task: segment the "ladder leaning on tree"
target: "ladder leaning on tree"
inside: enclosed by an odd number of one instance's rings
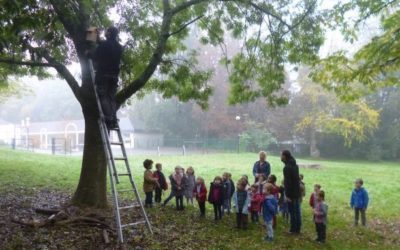
[[[104,116],[95,84],[95,75],[92,60],[89,59],[89,68],[91,75],[95,96],[99,112],[99,116],[98,123],[100,130],[102,142],[107,163],[110,180],[110,184],[113,198],[116,227],[119,242],[123,243],[124,240],[122,230],[123,228],[145,223],[151,233],[153,233],[150,222],[142,202],[138,191],[132,175],[123,139],[119,125],[114,128],[109,130],[106,125]],[[125,224],[121,224],[121,210],[133,211],[134,207],[140,207],[143,220],[138,221]],[[136,203],[134,200],[131,205],[124,206],[120,206],[118,194],[123,192],[133,192]],[[120,177],[128,177],[131,187],[130,189],[118,190],[117,187],[120,182]],[[117,173],[116,161],[122,161],[124,164],[126,169],[126,173]],[[122,153],[122,157],[114,157],[112,149],[112,144],[120,147]],[[114,131],[118,134],[118,141],[110,141],[109,132]]]

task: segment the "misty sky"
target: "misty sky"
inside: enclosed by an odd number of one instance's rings
[[[377,18],[374,18],[365,23],[362,27],[360,34],[362,34],[354,44],[346,43],[339,31],[326,31],[326,40],[320,51],[320,56],[324,57],[338,50],[346,50],[350,53],[353,53],[369,41],[375,35],[379,33],[379,23]],[[36,77],[21,77],[21,82],[32,90],[36,96],[31,98],[37,99],[40,98],[45,98],[46,94],[43,90],[49,89],[53,89],[56,91],[60,91],[65,92],[65,95],[69,98],[74,98],[71,91],[63,80],[57,78],[39,81]],[[68,66],[68,67],[76,78],[80,78],[80,68],[78,62]],[[294,83],[293,88],[295,91],[297,88],[295,82],[298,74],[289,67],[288,65],[287,70],[289,74],[290,81]],[[331,8],[336,1],[323,1],[321,8]],[[14,101],[12,100],[8,100],[0,106],[3,108],[7,108],[7,104]],[[115,13],[112,13],[113,19],[118,19]],[[0,118],[8,121],[9,117],[0,117]],[[76,100],[74,103],[78,106],[75,107],[79,109],[79,105]],[[55,74],[55,69],[49,69],[49,70]],[[49,104],[53,106],[57,104]]]

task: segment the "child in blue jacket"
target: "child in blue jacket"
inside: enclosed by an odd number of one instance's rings
[[[362,187],[363,185],[363,181],[361,178],[357,178],[355,182],[355,187],[352,192],[350,201],[350,205],[353,210],[354,208],[355,214],[355,226],[359,225],[358,224],[359,219],[359,215],[361,212],[361,221],[363,226],[366,226],[366,212],[368,205],[369,201],[368,192]]]
[[[247,229],[248,225],[248,216],[249,210],[248,210],[250,202],[250,198],[249,194],[246,189],[246,182],[243,180],[239,180],[237,184],[237,187],[235,192],[233,195],[234,206],[236,213],[236,224],[237,222],[236,228],[241,229],[239,228],[246,229]]]
[[[268,183],[264,185],[264,188],[263,192],[265,196],[265,198],[262,205],[262,209],[263,217],[267,230],[267,235],[264,240],[271,242],[273,239],[273,219],[276,214],[277,214],[278,208],[278,202],[276,198],[274,197],[273,192],[273,188],[272,184]]]

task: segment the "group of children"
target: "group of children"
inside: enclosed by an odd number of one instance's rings
[[[171,199],[175,198],[177,210],[184,210],[183,199],[185,196],[187,204],[194,205],[193,200],[196,198],[200,212],[200,217],[205,217],[207,201],[212,204],[214,212],[214,217],[215,221],[221,220],[225,213],[230,214],[232,201],[234,210],[236,214],[236,227],[239,229],[247,229],[248,225],[248,216],[250,213],[251,223],[259,224],[259,217],[261,214],[267,233],[265,239],[267,241],[272,241],[274,236],[274,230],[276,227],[276,218],[278,211],[282,213],[283,220],[288,222],[289,218],[288,201],[285,197],[285,188],[283,183],[279,186],[276,185],[277,180],[276,176],[272,174],[267,177],[263,175],[258,176],[257,181],[250,186],[248,176],[244,175],[235,184],[230,173],[225,172],[222,176],[216,176],[210,186],[208,190],[202,177],[195,177],[195,172],[193,167],[188,167],[185,172],[184,167],[176,166],[174,173],[169,176],[171,187],[170,195],[166,198],[162,204],[164,207]],[[144,191],[146,195],[145,204],[146,207],[152,207],[153,203],[153,190],[155,193],[155,202],[160,204],[163,191],[168,189],[168,184],[162,170],[162,164],[156,163],[156,171],[151,171],[153,162],[150,160],[145,160],[143,164],[146,170],[144,174]],[[309,204],[313,211],[313,219],[315,223],[317,235],[316,241],[320,243],[324,243],[326,238],[326,230],[328,207],[325,203],[325,192],[321,189],[321,185],[315,183],[314,190],[309,199]],[[352,192],[350,204],[355,212],[355,225],[358,225],[359,214],[361,214],[362,225],[366,225],[366,218],[365,214],[368,204],[368,192],[362,187],[363,183],[362,179],[357,179],[355,183],[355,187]],[[305,195],[305,185],[302,180],[304,176],[300,175],[300,187],[303,198]]]

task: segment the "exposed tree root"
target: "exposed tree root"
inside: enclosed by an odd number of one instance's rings
[[[52,209],[40,208],[36,208],[34,209],[36,213],[44,214],[47,215],[51,215],[59,213],[62,210],[58,209]]]
[[[42,214],[49,215],[51,216],[41,220],[37,219],[27,219],[15,217],[11,219],[12,222],[26,226],[37,227],[43,227],[53,225],[60,225],[60,226],[73,224],[74,225],[84,225],[98,227],[103,229],[103,236],[105,241],[109,241],[107,231],[114,232],[115,231],[110,224],[106,222],[107,217],[103,215],[98,211],[88,210],[82,210],[79,208],[72,206],[68,206],[60,209],[34,208],[35,212]]]

